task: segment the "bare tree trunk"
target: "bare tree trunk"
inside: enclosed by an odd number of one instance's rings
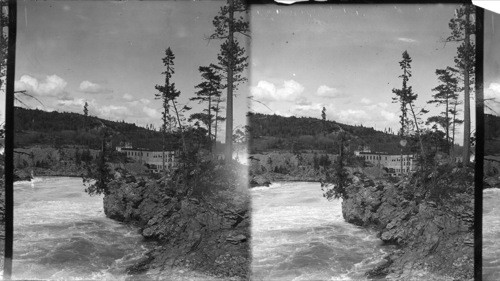
[[[212,133],[211,126],[212,122],[211,109],[211,96],[209,96],[208,103],[208,115],[209,119],[208,123],[208,127],[209,145],[209,149],[211,153],[212,151]]]
[[[172,100],[172,103],[177,117],[178,125],[180,130],[183,146],[183,150],[185,154],[187,151],[186,143],[185,141],[183,129],[180,118],[178,111],[176,107],[176,104],[174,100]]]
[[[227,79],[227,99],[226,118],[225,149],[225,158],[227,164],[232,158],[232,143],[233,121],[233,72],[234,56],[233,52],[234,38],[234,5],[233,0],[228,0],[229,9],[228,32],[229,51],[228,54]]]
[[[410,107],[414,120],[417,132],[417,135],[419,139],[420,149],[421,149],[421,153],[423,156],[425,152],[424,147],[422,141],[420,132],[417,120],[416,115],[413,108],[412,103],[409,103]]]
[[[163,118],[162,135],[162,170],[165,171],[165,159],[166,141],[166,128],[167,116],[166,112],[167,108],[165,105],[166,103],[164,99],[164,109]]]
[[[452,147],[452,151],[456,150],[454,148],[455,133],[456,129],[456,114],[457,116],[456,112],[457,102],[454,103],[454,108],[453,112],[454,112],[453,116],[453,120],[452,135],[452,141],[451,139]]]
[[[447,148],[446,146],[446,151],[449,157],[450,155],[450,145],[449,128],[450,127],[449,120],[449,98],[447,94],[446,99],[446,115],[445,113],[446,123],[446,142]]]
[[[465,42],[466,54],[464,57],[464,150],[462,156],[464,165],[464,169],[469,162],[470,158],[470,98],[469,63],[470,41],[470,35],[469,31],[470,21],[470,13],[468,8],[465,8],[466,17],[465,30]]]
[[[218,97],[216,104],[215,115],[215,119],[214,136],[214,145],[216,145],[217,139],[218,123],[218,117],[219,109],[220,97]]]

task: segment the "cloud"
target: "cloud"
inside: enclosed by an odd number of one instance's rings
[[[311,105],[312,103],[312,102],[308,100],[308,99],[304,97],[300,97],[300,99],[299,97],[295,103],[297,105]]]
[[[123,96],[123,100],[124,99],[128,101],[132,101],[134,98],[133,96],[127,93],[126,92]]]
[[[151,108],[147,106],[144,106],[143,108],[143,112],[146,113],[147,116],[151,118],[157,119],[161,117],[161,113],[156,110],[158,109]]]
[[[338,112],[333,104],[315,103],[311,103],[306,105],[296,105],[291,107],[290,112],[296,116],[300,116],[311,117],[321,119],[321,113],[324,107],[326,110],[326,116],[327,120],[338,120],[337,112]]]
[[[383,118],[387,121],[390,122],[394,122],[398,120],[398,116],[395,113],[384,110],[383,109],[380,113]]]
[[[55,104],[56,106],[65,111],[80,113],[83,113],[83,108],[86,102],[88,103],[89,114],[101,118],[112,120],[124,120],[129,117],[133,117],[135,116],[128,107],[119,105],[102,105],[97,101],[95,99],[89,100],[82,98],[75,98],[77,99],[63,100],[57,100]]]
[[[491,114],[500,115],[500,83],[490,83],[489,87],[485,90],[484,94],[485,104],[486,109],[485,107],[486,112]]]
[[[130,111],[127,107],[123,106],[111,105],[104,105],[106,106],[98,107],[95,109],[98,113],[98,116],[106,119],[115,120],[125,119],[127,117],[133,116],[132,115]]]
[[[38,79],[28,75],[23,75],[19,81],[15,81],[15,90],[18,91],[24,90],[31,94],[38,96],[45,96],[56,97],[64,94],[64,90],[67,84],[67,82],[59,76],[55,75],[46,76],[45,81],[39,81]]]
[[[319,86],[316,92],[317,95],[321,97],[331,98],[335,98],[340,97],[340,92],[338,89],[329,87],[325,85],[320,85],[322,86]]]
[[[293,80],[284,81],[282,87],[278,88],[272,83],[262,80],[256,86],[251,88],[251,93],[254,99],[262,102],[267,101],[293,101],[297,100],[305,89],[301,84]]]
[[[362,98],[361,100],[361,104],[362,103],[366,105],[368,105],[372,103],[372,101],[370,99],[366,98]]]
[[[112,92],[111,90],[107,89],[100,85],[89,81],[84,81],[80,83],[79,90],[82,92],[90,94],[107,94]]]
[[[488,86],[488,90],[490,90],[497,93],[500,93],[500,83],[490,83],[489,88]]]
[[[417,40],[409,38],[401,37],[397,38],[398,41],[401,41],[407,43],[414,43],[418,42]]]
[[[346,110],[341,110],[338,114],[339,120],[342,122],[347,122],[351,124],[352,124],[353,120],[355,123],[356,121],[361,122],[365,121],[370,120],[370,116],[363,110],[358,110],[348,109]]]

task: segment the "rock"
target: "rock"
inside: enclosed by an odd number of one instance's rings
[[[256,175],[252,177],[250,181],[250,187],[263,186],[269,186],[271,185],[271,181],[265,177],[261,175]]]
[[[391,254],[391,261],[378,266],[366,274],[371,278],[378,278],[387,274],[398,279],[409,277],[427,278],[426,272],[435,276],[449,276],[457,280],[468,280],[473,278],[473,225],[474,221],[473,204],[473,189],[463,189],[466,193],[456,193],[451,202],[445,199],[433,200],[426,200],[424,190],[419,194],[422,186],[415,187],[409,176],[395,184],[385,181],[373,183],[363,175],[359,175],[359,182],[346,187],[346,196],[342,203],[342,213],[345,220],[356,225],[374,228],[378,230],[378,236],[384,243],[398,245],[399,250]],[[450,186],[440,186],[440,188],[451,188],[460,183],[450,183]],[[431,177],[441,177],[436,172]]]
[[[238,244],[247,241],[247,237],[245,235],[239,234],[239,235],[227,237],[226,240],[227,241],[233,244]]]
[[[132,177],[124,177],[108,184],[109,193],[104,196],[104,208],[106,216],[120,221],[131,222],[141,227],[141,233],[145,239],[151,240],[158,244],[155,250],[150,253],[151,259],[138,262],[127,270],[132,274],[139,274],[151,266],[162,268],[175,265],[193,269],[212,275],[246,280],[249,274],[249,243],[245,243],[250,238],[250,218],[248,214],[249,205],[226,206],[219,210],[217,206],[208,205],[205,199],[178,197],[172,188],[165,185],[165,181],[147,180],[137,180]],[[220,258],[224,253],[229,255]]]
[[[149,227],[150,228],[146,228],[142,231],[142,235],[146,238],[153,238],[154,232],[153,228]]]
[[[126,274],[133,275],[140,274],[146,272],[149,268],[150,263],[151,263],[154,258],[150,256],[146,256],[137,261],[134,265],[127,267],[126,272],[128,273]]]

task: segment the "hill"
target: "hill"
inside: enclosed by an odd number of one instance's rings
[[[276,115],[269,115],[257,113],[250,113],[248,123],[250,124],[249,129],[251,136],[250,149],[250,153],[261,153],[269,151],[278,150],[298,151],[305,150],[321,150],[330,153],[337,153],[338,146],[335,140],[335,136],[341,129],[348,133],[350,140],[350,147],[354,150],[361,146],[368,146],[373,151],[392,153],[400,153],[399,148],[399,143],[400,139],[398,135],[378,131],[370,127],[348,125],[332,121],[324,121],[316,118],[306,117],[287,117]],[[411,149],[417,146],[411,143],[407,146]]]
[[[162,136],[161,132],[140,127],[134,124],[107,120],[92,116],[86,116],[77,113],[59,112],[55,111],[51,112],[35,109],[30,109],[15,107],[14,112],[14,119],[15,133],[14,144],[16,148],[27,147],[38,145],[43,145],[57,147],[72,145],[88,147],[92,149],[99,149],[101,146],[101,139],[97,129],[104,125],[113,131],[112,142],[113,147],[123,142],[130,142],[136,147],[158,150],[162,149]],[[178,137],[174,135],[168,135],[169,149],[178,149]]]
[[[485,114],[485,155],[496,155],[500,154],[500,116],[497,116],[489,114]]]

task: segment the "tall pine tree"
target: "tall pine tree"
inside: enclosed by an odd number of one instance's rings
[[[414,107],[414,102],[418,96],[417,94],[413,93],[412,86],[408,86],[408,82],[410,77],[412,76],[411,71],[411,64],[412,60],[410,56],[406,50],[402,53],[402,59],[399,64],[403,72],[404,73],[398,77],[402,79],[402,89],[393,89],[392,92],[397,96],[393,98],[393,102],[399,102],[401,111],[400,120],[401,127],[399,135],[403,138],[408,135],[409,131],[408,106],[410,108],[413,119],[413,123],[416,128],[417,137],[418,137],[420,146],[421,154],[424,155],[424,150],[421,137],[419,126],[419,122]],[[401,148],[401,171],[403,171],[403,154]]]
[[[162,122],[163,120],[162,129],[162,164],[165,170],[165,162],[166,140],[166,134],[167,124],[169,124],[171,119],[170,112],[170,103],[172,103],[175,112],[177,117],[178,125],[180,130],[182,141],[183,147],[183,151],[186,152],[186,145],[184,137],[183,129],[180,118],[178,110],[176,104],[176,100],[180,93],[175,87],[175,83],[171,82],[172,75],[175,73],[174,68],[174,62],[175,56],[172,51],[170,47],[168,47],[165,52],[165,56],[162,60],[166,68],[164,72],[161,73],[165,75],[165,85],[156,85],[155,89],[161,92],[154,95],[156,99],[161,99],[163,103]]]
[[[449,27],[451,30],[451,35],[445,40],[448,42],[455,42],[460,44],[457,48],[457,54],[455,57],[455,61],[456,67],[460,70],[463,82],[464,102],[464,137],[463,142],[464,148],[462,156],[463,163],[468,163],[470,158],[470,146],[471,131],[470,108],[470,102],[472,86],[474,83],[475,47],[473,35],[475,35],[475,21],[474,23],[475,7],[472,5],[463,5],[455,11],[455,17],[449,21]]]
[[[197,113],[191,115],[190,119],[198,119],[204,123],[207,127],[208,131],[208,135],[210,142],[210,149],[212,149],[212,124],[214,120],[214,114],[212,114],[213,104],[217,98],[221,96],[221,77],[217,73],[212,64],[209,66],[200,66],[199,70],[204,81],[194,87],[199,89],[196,93],[197,97],[190,98],[190,100],[196,100],[202,103],[207,103],[207,108],[203,110],[203,113]]]
[[[452,102],[457,99],[458,81],[453,75],[456,71],[456,70],[450,67],[445,68],[447,69],[437,69],[436,74],[441,84],[431,90],[436,92],[432,97],[434,98],[426,103],[435,104],[438,106],[444,106],[444,111],[441,112],[441,115],[436,116],[432,116],[428,118],[427,123],[435,123],[441,126],[445,132],[446,144],[447,142],[446,152],[449,156],[451,145],[450,132],[450,128],[451,124],[455,122],[456,119],[451,117],[454,111],[452,107]]]
[[[222,7],[218,15],[214,18],[213,23],[215,31],[208,39],[214,39],[225,40],[221,45],[221,50],[218,56],[219,64],[218,62],[219,69],[223,74],[226,81],[225,87],[227,88],[226,108],[225,157],[228,160],[232,158],[233,116],[233,95],[239,81],[245,81],[246,79],[242,74],[244,70],[248,65],[246,61],[248,57],[244,56],[245,50],[239,44],[235,37],[236,33],[248,36],[249,30],[249,24],[246,18],[247,8],[242,0],[227,0],[227,5]],[[235,16],[235,13],[240,14],[239,18]]]

